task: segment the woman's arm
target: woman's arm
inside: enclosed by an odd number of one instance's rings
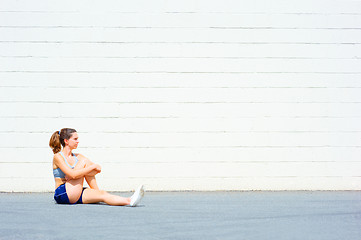
[[[88,166],[96,164],[88,159],[88,158],[81,154],[78,154],[76,155],[77,157],[80,161],[84,161],[85,162],[85,166]],[[91,177],[96,175],[101,172],[101,166],[97,164],[96,165],[98,166],[96,170],[91,171],[90,173],[86,174],[86,176],[91,176]]]
[[[100,166],[96,164],[93,164],[80,169],[73,169],[66,165],[62,158],[58,155],[54,155],[54,156],[53,160],[55,165],[62,170],[69,180],[70,179],[77,179],[83,177],[88,174],[95,170],[96,171],[100,172],[101,170]]]
[[[99,173],[98,171],[94,170],[85,176],[85,180],[86,180],[88,184],[91,189],[96,189],[100,190],[99,189],[95,176],[95,175]],[[94,163],[84,156],[80,154],[78,154],[77,157],[80,160],[85,161],[86,166],[87,165],[91,165],[94,164]]]

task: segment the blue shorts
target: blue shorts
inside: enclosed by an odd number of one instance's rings
[[[63,184],[59,186],[55,191],[54,197],[55,201],[59,204],[72,204],[69,201],[68,194],[67,196],[65,184]],[[84,191],[86,188],[83,188],[81,195],[78,201],[75,203],[73,204],[83,204],[82,200],[82,196]]]

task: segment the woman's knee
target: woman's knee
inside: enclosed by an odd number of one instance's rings
[[[76,165],[74,168],[75,169],[81,169],[86,167],[86,161],[82,160],[80,160]]]

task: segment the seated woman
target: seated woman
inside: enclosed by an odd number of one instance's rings
[[[100,165],[94,163],[81,154],[75,154],[71,152],[77,148],[79,142],[77,133],[75,129],[64,128],[60,131],[57,131],[53,133],[49,142],[49,145],[52,149],[54,154],[53,161],[53,172],[55,180],[55,189],[54,199],[59,204],[86,204],[102,202],[111,205],[115,205],[122,206],[129,205],[133,207],[139,203],[144,194],[143,186],[140,186],[130,198],[121,197],[116,195],[110,194],[103,190],[100,190],[96,181],[95,175],[101,172],[101,168]],[[86,180],[90,188],[83,188],[84,179]]]

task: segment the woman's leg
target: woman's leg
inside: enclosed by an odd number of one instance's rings
[[[85,179],[88,184],[90,188],[99,190],[95,176],[90,176],[86,175],[85,178]]]
[[[99,173],[95,170],[91,172],[85,176],[85,179],[88,184],[90,188],[94,189],[98,189],[99,190],[95,176],[95,175]],[[84,167],[89,166],[90,163],[86,163],[86,166]]]
[[[81,179],[75,179],[67,181],[65,185],[66,189],[66,192],[68,196],[70,204],[71,203],[76,203],[79,199],[81,195],[83,188],[83,184],[84,178],[79,178]]]
[[[74,203],[76,203],[79,199],[83,190],[83,187],[84,177],[77,179],[68,180],[65,185],[67,194],[69,199],[69,202],[73,204]],[[78,162],[74,169],[77,169],[84,168],[86,163],[83,161],[79,161],[81,162]]]
[[[86,188],[83,193],[82,200],[84,204],[95,203],[104,202],[110,205],[115,205],[120,206],[129,205],[131,200],[130,198],[126,198],[115,195],[110,194],[103,190],[92,189]]]

